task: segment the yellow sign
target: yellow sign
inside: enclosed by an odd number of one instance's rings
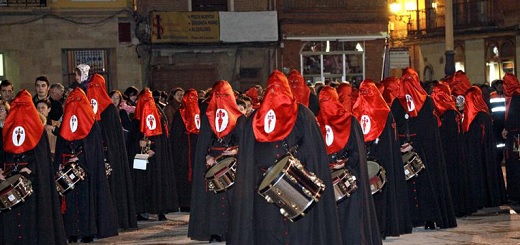
[[[199,43],[218,42],[220,41],[219,32],[219,16],[218,12],[151,12],[151,18],[153,23],[151,27],[152,31],[152,43]]]

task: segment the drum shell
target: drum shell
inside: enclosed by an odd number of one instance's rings
[[[418,176],[419,172],[423,170],[425,167],[421,159],[417,153],[413,151],[410,151],[403,154],[402,157],[403,162],[404,166],[404,171],[406,180],[408,180],[416,176]]]
[[[18,174],[12,176],[8,178],[3,182],[1,183],[0,188],[1,188],[0,193],[0,210],[10,209],[14,206],[25,201],[33,192],[32,186],[32,182],[28,179],[22,175]]]
[[[84,180],[86,176],[86,174],[84,170],[79,164],[75,163],[70,163],[65,166],[61,171],[58,171],[57,176],[55,180],[56,187],[59,194],[63,196],[69,191],[73,189],[77,183]]]
[[[334,193],[336,202],[338,203],[347,198],[358,188],[356,178],[349,170],[344,168],[345,169],[339,169],[333,170],[331,174]]]
[[[373,195],[381,191],[384,186],[385,185],[387,180],[386,176],[386,172],[384,168],[374,159],[370,160],[368,160],[367,163],[369,178],[370,189],[372,194]]]
[[[230,188],[234,184],[236,169],[236,163],[237,161],[235,157],[227,157],[219,161],[206,171],[205,178],[207,182],[208,189],[216,193],[223,192]]]
[[[302,217],[308,212],[314,203],[318,202],[325,188],[322,180],[318,178],[311,172],[307,171],[299,161],[290,154],[276,163],[264,173],[264,177],[258,188],[258,193],[266,199],[269,203],[273,203],[279,207],[281,214],[293,222]]]

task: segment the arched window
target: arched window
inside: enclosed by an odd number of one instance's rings
[[[487,82],[491,84],[491,82],[498,79],[502,79],[505,73],[515,73],[516,46],[515,43],[514,38],[505,38],[501,40],[491,40],[487,41],[486,56],[486,76]]]
[[[455,54],[454,58],[455,64],[455,71],[457,71],[462,70],[460,71],[465,71],[465,53],[464,49],[462,45],[458,45],[454,47]]]
[[[499,47],[497,43],[495,42],[489,42],[486,49],[486,75],[487,81],[490,85],[493,80],[500,79],[500,58]]]
[[[424,82],[430,82],[434,80],[434,71],[432,66],[428,64],[429,65],[426,65],[424,69],[423,77]]]

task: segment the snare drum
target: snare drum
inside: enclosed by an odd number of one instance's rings
[[[206,171],[205,178],[207,182],[208,189],[216,193],[224,191],[231,187],[234,183],[236,170],[236,163],[237,161],[235,157],[230,156],[218,161],[210,168]]]
[[[331,174],[332,176],[332,181],[335,198],[337,203],[341,202],[344,198],[348,198],[357,188],[356,177],[348,169],[345,168],[333,170]]]
[[[273,203],[279,207],[282,215],[293,222],[304,215],[314,203],[319,201],[324,190],[325,186],[322,180],[318,178],[315,174],[306,170],[299,160],[290,154],[289,154],[278,161],[265,172],[263,179],[258,187],[258,193],[265,198],[268,203]]]
[[[82,167],[77,163],[68,163],[62,170],[57,172],[57,176],[55,180],[57,190],[60,195],[64,196],[69,190],[73,189],[78,182],[83,181],[86,177],[86,173]]]
[[[0,183],[0,210],[10,209],[17,204],[25,201],[33,192],[32,186],[32,182],[21,174],[17,174],[8,178],[4,181]]]
[[[421,170],[425,168],[425,166],[422,161],[418,154],[414,151],[408,151],[402,155],[402,158],[404,166],[404,171],[406,179],[407,180],[408,180],[416,176],[418,176],[418,174]]]
[[[387,180],[386,176],[386,172],[384,168],[377,163],[375,159],[368,159],[367,162],[369,180],[371,193],[373,195],[381,191]]]

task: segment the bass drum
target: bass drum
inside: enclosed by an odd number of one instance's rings
[[[308,212],[314,203],[319,201],[325,188],[323,181],[317,177],[314,173],[307,171],[301,162],[290,153],[278,161],[265,172],[263,179],[258,187],[258,193],[265,198],[266,202],[273,203],[279,207],[282,215],[293,222],[302,217]]]
[[[332,176],[332,181],[336,202],[338,203],[347,198],[358,188],[356,178],[348,169],[345,168],[333,170],[331,174]]]
[[[205,177],[209,190],[215,192],[215,193],[222,192],[230,188],[234,184],[236,169],[236,163],[237,161],[235,157],[230,156],[219,160],[211,167],[206,171]]]
[[[372,195],[373,195],[381,191],[385,184],[387,180],[386,176],[386,172],[384,168],[374,159],[369,158],[367,161],[368,172],[370,187]]]
[[[0,183],[0,211],[6,210],[10,210],[16,205],[23,202],[33,193],[32,182],[21,174],[17,174],[8,178],[4,181]]]

